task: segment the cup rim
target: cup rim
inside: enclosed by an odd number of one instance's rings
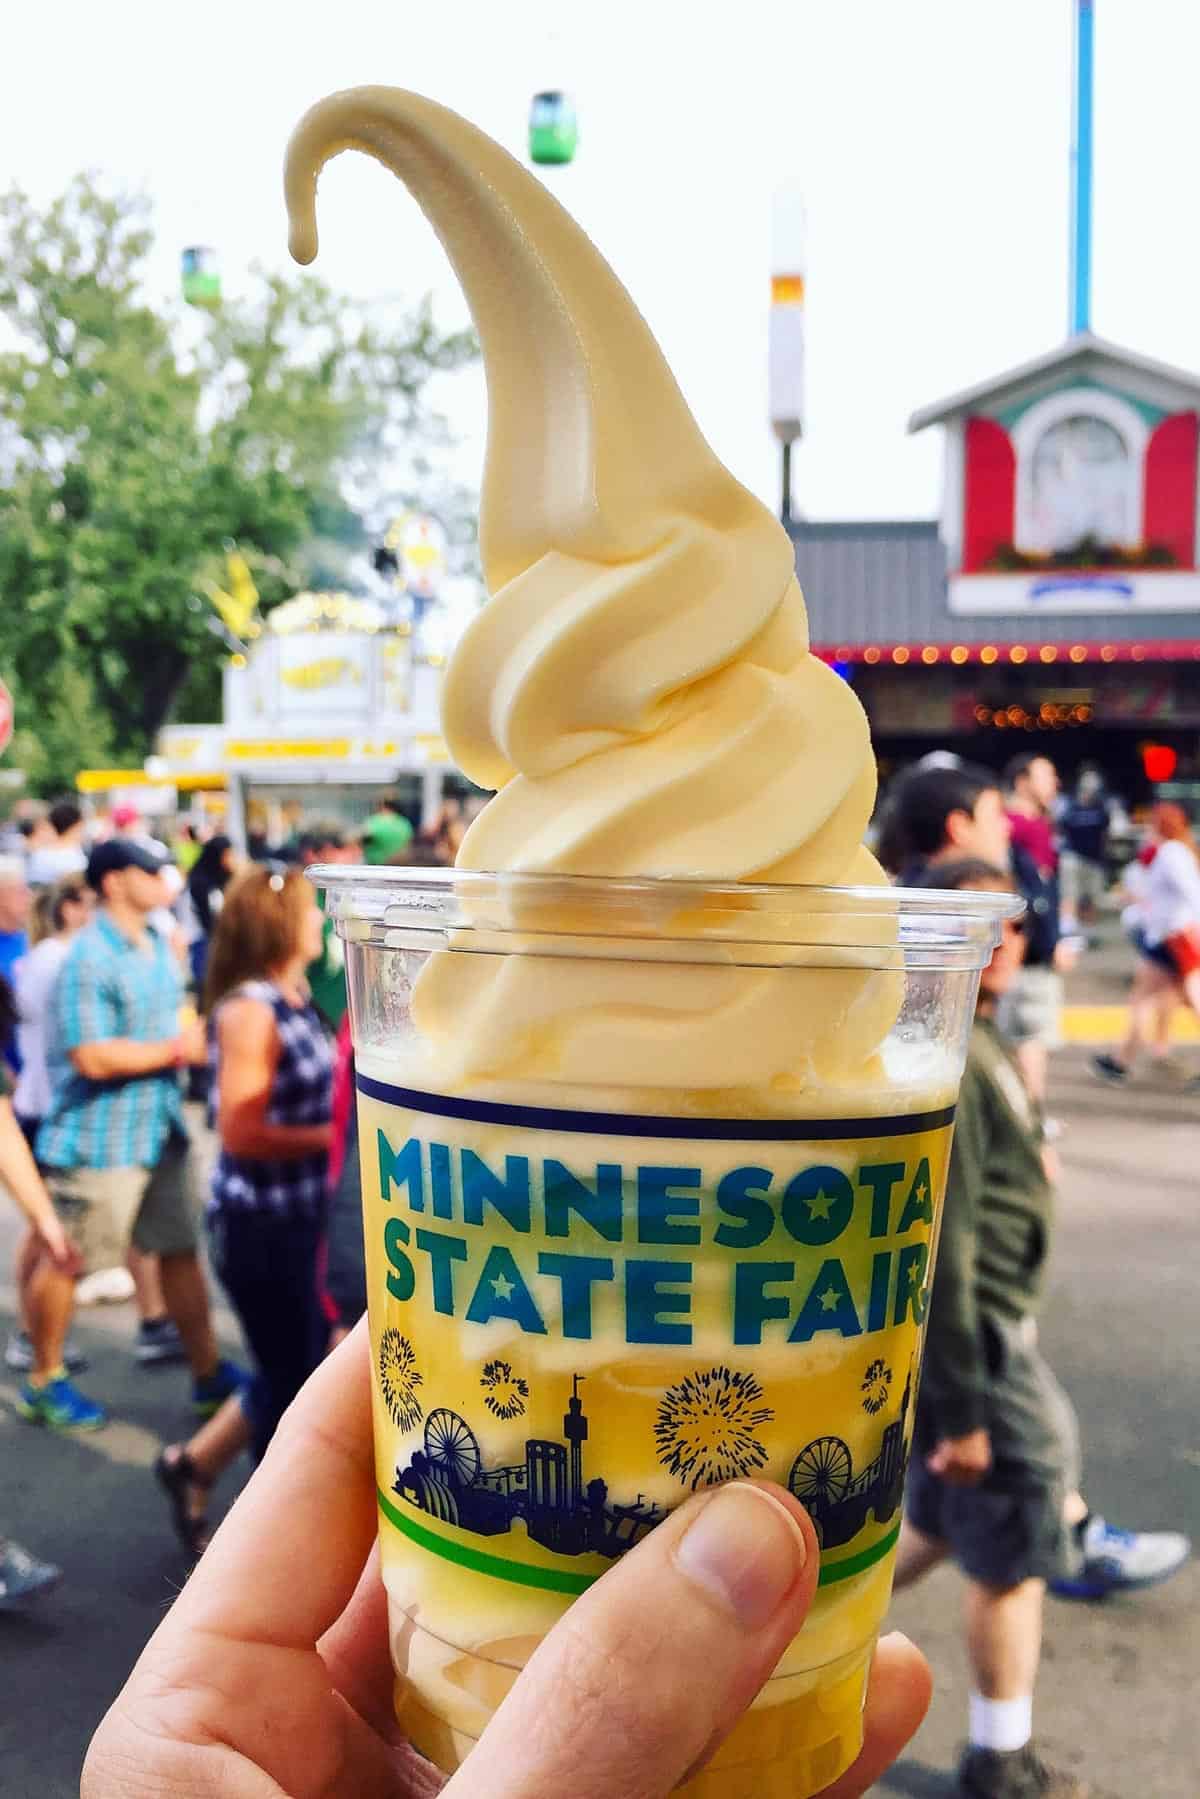
[[[419,896],[486,895],[500,891],[533,900],[555,896],[603,899],[659,900],[684,907],[705,899],[756,900],[756,911],[838,910],[868,915],[893,916],[898,912],[912,917],[958,915],[968,921],[999,922],[1020,916],[1026,904],[1019,894],[1000,890],[916,888],[894,886],[763,883],[648,876],[597,876],[550,872],[464,870],[452,867],[418,868],[405,865],[315,864],[304,870],[306,878],[323,891],[345,888],[352,893],[380,887],[397,896],[412,893]]]
[[[607,955],[619,959],[661,959],[668,944],[681,962],[720,958],[750,966],[801,960],[817,966],[861,965],[882,968],[982,968],[1000,938],[1002,921],[1019,915],[1025,904],[1015,893],[860,886],[839,887],[627,877],[325,864],[307,869],[308,878],[327,893],[326,909],[345,941],[430,952],[440,947],[488,955]]]

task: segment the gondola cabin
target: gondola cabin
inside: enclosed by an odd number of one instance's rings
[[[536,165],[561,165],[570,163],[575,157],[578,141],[578,124],[574,104],[566,94],[557,90],[547,90],[534,95],[531,105],[529,127],[529,158]]]
[[[183,250],[181,258],[181,281],[183,297],[187,303],[195,305],[214,305],[221,299],[221,282],[215,249],[203,246],[190,246]]]

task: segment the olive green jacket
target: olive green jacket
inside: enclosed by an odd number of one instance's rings
[[[976,1017],[958,1105],[928,1326],[921,1397],[941,1436],[960,1436],[986,1424],[989,1375],[984,1320],[990,1315],[1017,1319],[1037,1312],[1053,1221],[1053,1192],[1042,1166],[1042,1127],[1011,1054],[989,1018]]]

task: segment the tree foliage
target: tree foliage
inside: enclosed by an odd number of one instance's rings
[[[471,334],[439,334],[427,304],[392,320],[337,298],[318,279],[258,273],[253,294],[207,311],[152,305],[144,283],[153,240],[149,203],[81,176],[44,211],[15,189],[0,199],[0,342],[14,345],[0,354],[0,670],[14,685],[26,731],[45,738],[30,769],[41,786],[62,784],[83,763],[85,743],[105,746],[110,756],[139,762],[183,696],[213,711],[223,650],[197,597],[221,570],[226,543],[234,539],[250,562],[266,607],[339,567],[365,545],[372,497],[395,485],[396,466],[424,467],[444,434],[427,396],[431,376],[460,366],[476,354]],[[101,711],[72,737],[56,725],[82,705]]]

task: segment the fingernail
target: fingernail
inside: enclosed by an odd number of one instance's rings
[[[740,1482],[721,1488],[701,1510],[675,1549],[675,1562],[687,1576],[728,1607],[745,1629],[754,1630],[769,1621],[790,1591],[805,1565],[808,1551],[800,1527],[787,1509],[762,1489]]]

